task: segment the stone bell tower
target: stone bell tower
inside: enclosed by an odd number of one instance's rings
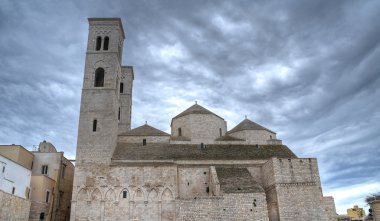
[[[79,123],[76,162],[76,167],[84,163],[107,164],[110,162],[112,154],[116,146],[119,127],[125,131],[130,129],[131,101],[131,96],[133,76],[133,72],[132,67],[127,68],[121,66],[123,44],[125,37],[123,27],[120,18],[89,18],[89,31],[84,74],[84,79],[82,92]]]

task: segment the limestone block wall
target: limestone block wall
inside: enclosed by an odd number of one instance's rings
[[[187,115],[172,120],[171,127],[171,136],[176,137],[180,136],[179,135],[178,132],[178,128],[182,128],[181,129],[182,136],[189,138],[191,137],[191,124],[189,123],[190,119],[190,117],[191,116]]]
[[[210,169],[207,165],[203,167],[178,167],[178,183],[179,197],[182,199],[188,199],[196,197],[207,196],[210,194]]]
[[[52,216],[52,205],[49,203],[32,201],[30,209],[29,220],[30,221],[40,221],[40,214],[43,213],[44,213],[45,220],[51,220]]]
[[[337,221],[337,216],[335,204],[333,197],[329,196],[327,197],[323,197],[323,203],[325,211],[328,216],[328,221]]]
[[[120,85],[118,86],[118,90],[117,90],[120,94],[119,98],[120,100],[120,108],[121,114],[120,112],[119,129],[119,134],[125,132],[126,132],[131,129],[131,122],[132,100],[132,96],[133,78],[134,80],[133,72],[133,68],[130,66],[122,66],[121,69],[121,76],[120,83],[123,83],[123,91],[121,94],[120,89]]]
[[[280,221],[294,220],[299,221],[308,220],[312,221],[323,220],[329,220],[325,210],[316,159],[306,158],[285,159],[273,158],[263,165],[263,182],[267,196],[267,199],[270,221]]]
[[[170,137],[171,136],[118,136],[118,142],[123,143],[143,143],[143,139],[146,139],[147,144],[152,143],[169,143]]]
[[[263,175],[264,177],[262,170],[262,164],[258,164],[254,166],[251,166],[247,167],[247,168],[251,175],[257,183],[261,185],[262,187],[263,185]]]
[[[375,200],[369,203],[370,204],[370,208],[371,208],[373,212],[372,211],[373,216],[373,220],[376,221],[380,221],[380,200]]]
[[[110,167],[91,165],[87,165],[86,167],[76,168],[76,176],[74,184],[71,220],[137,220],[158,220],[158,216],[165,220],[174,220],[175,208],[174,198],[178,197],[177,192],[177,171],[176,167],[170,166],[164,166],[156,167],[152,166],[120,167]],[[126,191],[126,198],[123,198],[124,191]]]
[[[329,221],[323,205],[323,198],[322,193],[319,187],[315,185],[309,184],[280,184],[276,185],[276,189],[278,196],[278,200],[280,220],[289,221],[302,221],[306,220],[315,221]]]
[[[216,141],[212,143],[219,144],[225,144],[240,145],[238,144],[242,145],[247,144],[247,142],[242,140],[241,141],[239,140],[236,140],[232,141]]]
[[[3,221],[27,221],[29,216],[30,206],[30,201],[5,192],[1,190],[0,191],[0,220]]]
[[[104,73],[104,87],[96,88],[94,89],[114,89],[119,88],[119,85],[116,85],[117,78],[120,78],[121,70],[120,63],[118,63],[118,58],[117,54],[111,53],[91,53],[86,60],[84,77],[85,77],[83,84],[83,88],[87,89],[89,88],[93,89],[95,81],[95,72],[97,68],[103,68],[105,72]],[[116,93],[116,90],[113,92]]]
[[[263,145],[268,144],[268,140],[276,139],[276,134],[268,131],[266,130],[242,130],[244,131],[240,131],[228,134],[231,136],[245,140],[245,143],[248,144],[256,144]]]
[[[113,151],[116,146],[118,129],[117,108],[111,108],[114,107],[118,107],[118,102],[115,98],[114,90],[100,89],[93,90],[82,93],[81,109],[78,134],[77,157],[76,163],[80,164],[85,161],[98,163],[101,162],[108,164],[112,155]],[[97,122],[97,127],[96,131],[93,131],[93,122],[96,118]]]
[[[243,220],[268,221],[268,215],[265,194],[255,193],[236,193],[232,194],[225,194],[221,197],[201,197],[190,200],[181,200],[180,202],[177,220],[184,221],[200,220],[205,221],[222,220],[229,221],[233,220],[236,221]]]
[[[274,180],[271,182],[280,183],[301,183],[305,182],[306,183],[311,182],[316,183],[316,185],[320,186],[320,182],[319,171],[316,158],[295,158],[291,159],[283,158],[273,158],[266,163],[272,164],[273,176]]]
[[[101,46],[100,51],[96,51],[96,37],[101,36],[103,40],[105,36],[109,36],[109,45],[107,53],[108,52],[114,52],[118,53],[119,59],[117,60],[121,61],[122,50],[123,48],[124,35],[123,30],[120,23],[117,21],[106,21],[102,20],[104,21],[89,21],[90,24],[89,29],[88,41],[87,48],[87,52],[91,53],[102,52],[103,50],[103,43]]]
[[[173,119],[171,127],[171,132],[172,136],[177,137],[178,135],[178,128],[181,128],[182,135],[191,139],[188,143],[198,144],[202,143],[215,143],[215,139],[220,137],[220,128],[222,131],[222,137],[226,133],[227,129],[227,123],[222,119],[214,115],[210,114],[191,114],[179,118]]]

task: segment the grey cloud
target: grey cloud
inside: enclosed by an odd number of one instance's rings
[[[121,17],[127,37],[124,46],[123,63],[134,66],[135,75],[133,109],[133,126],[138,126],[147,121],[158,128],[169,131],[171,118],[182,110],[184,103],[192,103],[196,100],[226,119],[230,129],[247,115],[253,120],[278,132],[278,136],[300,156],[315,157],[319,158],[323,187],[328,190],[372,181],[380,178],[378,171],[380,163],[378,145],[379,111],[380,51],[379,42],[380,24],[374,22],[380,11],[380,3],[376,1],[315,1],[311,2],[289,1],[236,1],[232,2],[198,1],[57,1],[46,2],[10,1],[2,0],[0,10],[0,70],[0,143],[19,143],[29,148],[46,138],[71,156],[75,155],[76,138],[88,27],[86,17]],[[160,53],[165,49],[169,50],[169,57],[162,57]],[[348,177],[350,173],[355,173],[354,179]]]

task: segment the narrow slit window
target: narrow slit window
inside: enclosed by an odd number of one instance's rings
[[[48,203],[49,202],[49,198],[50,192],[48,190],[46,193],[46,197],[45,202]]]
[[[13,187],[12,190],[12,194],[15,194],[15,187]]]
[[[103,50],[108,50],[109,42],[109,37],[108,36],[104,38]]]
[[[65,176],[66,165],[64,164],[62,164],[61,177],[64,178]]]
[[[120,84],[120,93],[122,94],[124,90],[124,85],[122,81]]]
[[[182,136],[182,132],[181,128],[178,128],[178,136]]]
[[[102,39],[99,35],[96,40],[96,51],[99,51],[101,49],[101,45]]]
[[[93,132],[97,131],[97,120],[95,120],[97,119],[93,120]]]
[[[118,113],[118,120],[122,119],[121,118],[121,110],[119,106]]]
[[[146,139],[143,139],[143,146],[147,145],[146,144]]]
[[[102,68],[97,68],[95,72],[95,79],[94,86],[97,87],[103,87],[104,85],[104,69]]]
[[[219,128],[219,134],[221,138],[222,136],[222,130],[223,129]]]
[[[127,191],[123,191],[123,198],[126,199],[127,197]]]

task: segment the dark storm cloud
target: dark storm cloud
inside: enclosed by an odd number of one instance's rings
[[[10,1],[0,0],[0,82],[0,143],[19,143],[29,148],[46,138],[72,157],[75,153],[79,106],[88,28],[87,17],[121,17],[127,37],[124,46],[123,63],[134,66],[135,76],[133,96],[133,127],[138,126],[147,121],[154,126],[169,132],[171,118],[196,101],[225,118],[230,129],[247,115],[253,120],[278,132],[278,137],[301,157],[318,157],[324,192],[334,194],[340,212],[355,203],[364,204],[362,198],[366,193],[380,191],[380,150],[379,146],[380,98],[380,72],[380,23],[376,22],[380,11],[380,3],[376,1],[238,1],[231,2],[211,1],[54,1],[47,2]]]

